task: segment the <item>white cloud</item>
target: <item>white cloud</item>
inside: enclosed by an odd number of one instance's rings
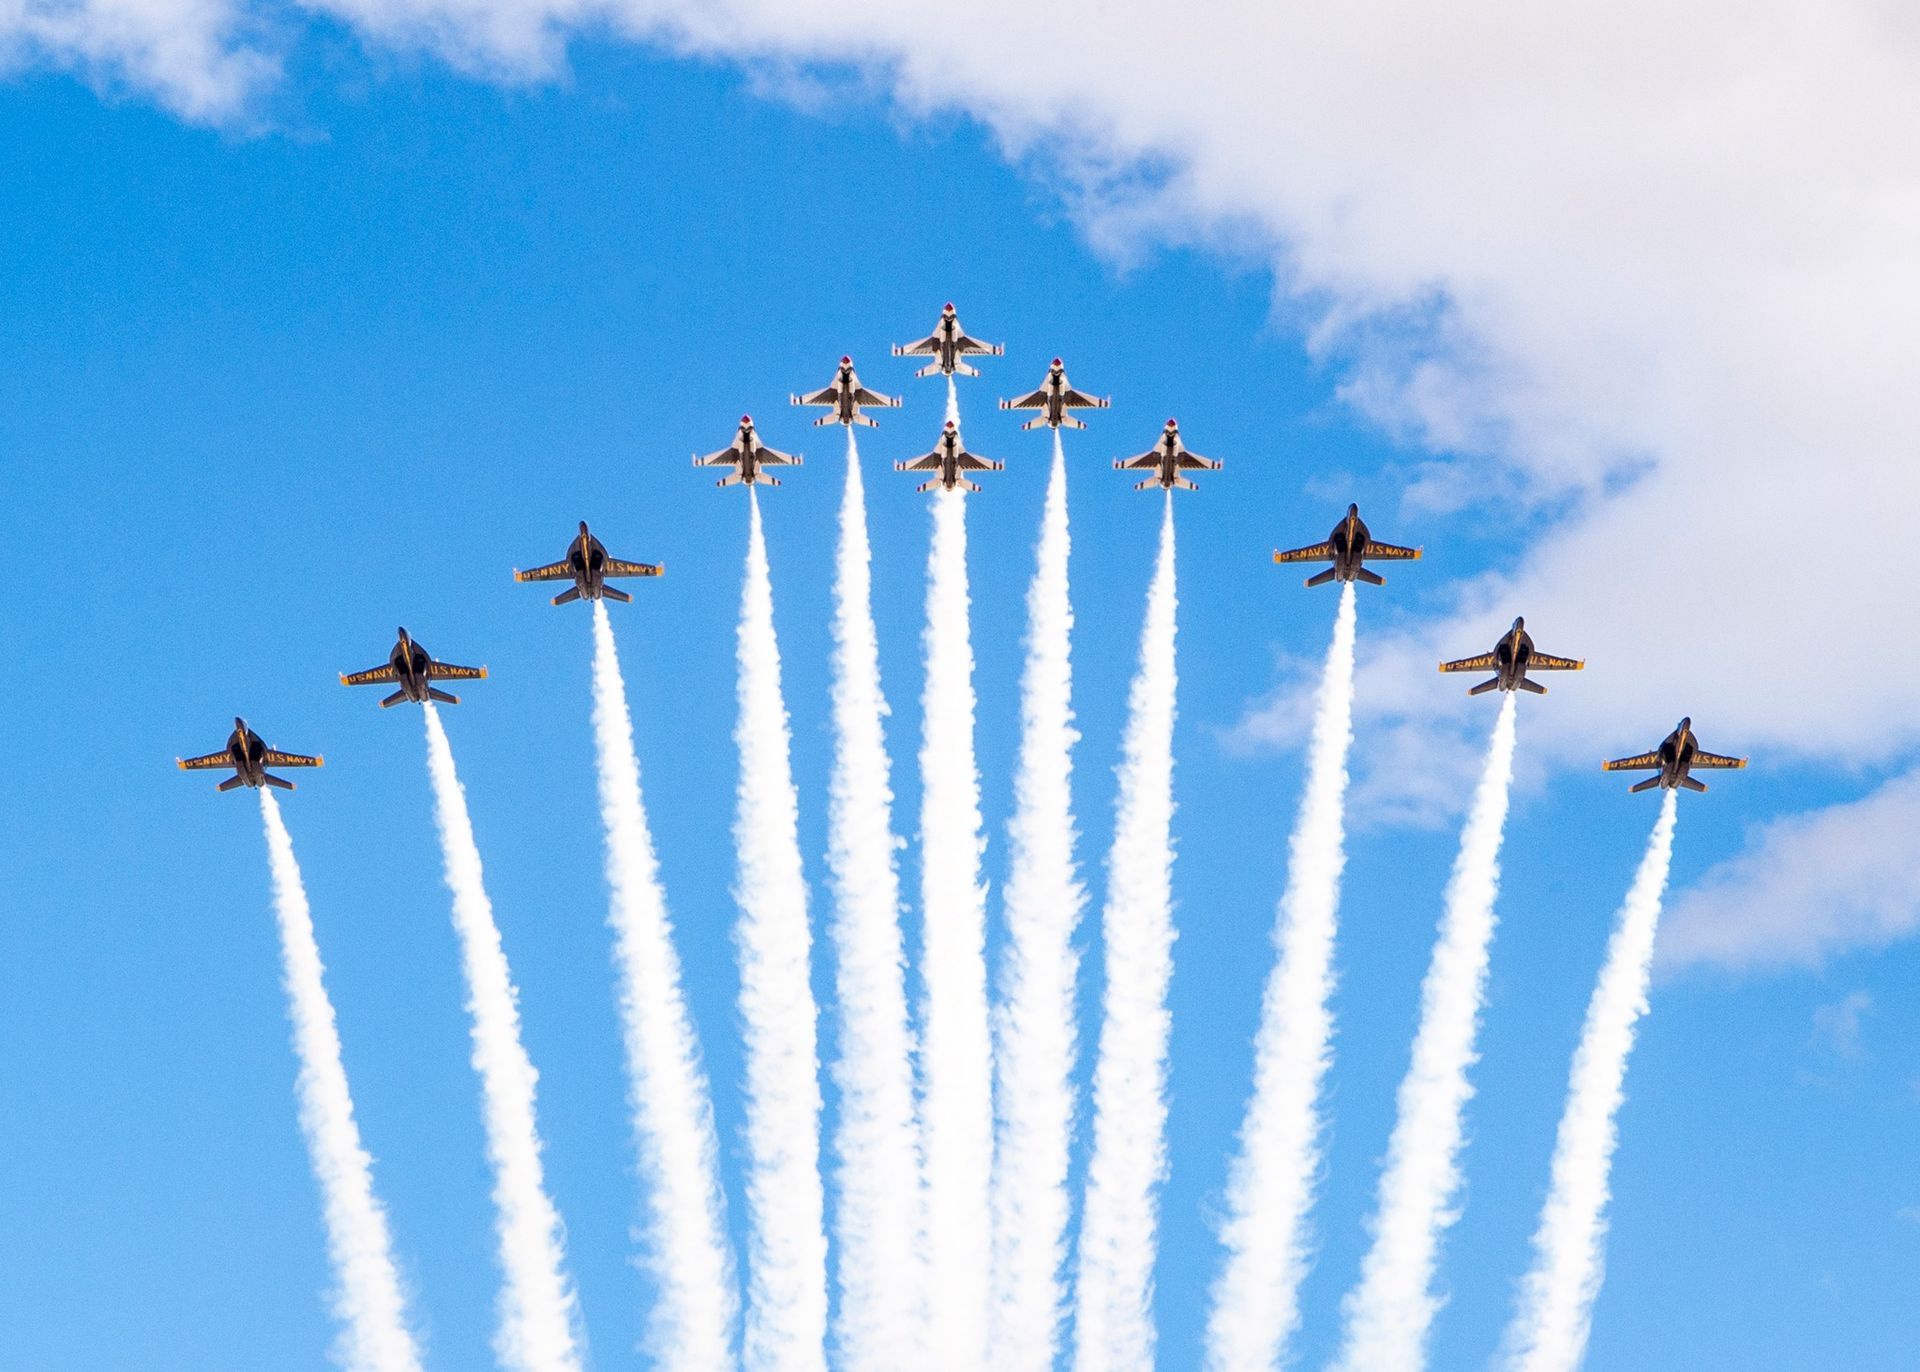
[[[1873,996],[1865,989],[1856,989],[1835,1002],[1815,1007],[1813,1014],[1814,1043],[1837,1058],[1854,1062],[1862,1058],[1865,1051],[1862,1033],[1863,1021],[1873,1010]]]
[[[1659,955],[1665,970],[1706,963],[1742,968],[1788,965],[1815,966],[1834,953],[1851,947],[1880,947],[1920,930],[1920,849],[1911,840],[1920,829],[1920,771],[1890,781],[1860,800],[1757,827],[1743,852],[1719,864],[1674,901],[1660,938]]]
[[[1920,12],[1882,0],[1517,3],[1309,5],[1248,0],[1196,10],[1141,1],[906,5],[890,0],[313,0],[308,10],[346,22],[373,44],[422,48],[474,73],[522,81],[556,72],[573,35],[614,35],[799,77],[807,100],[827,98],[837,71],[918,115],[965,113],[991,126],[1009,155],[1054,187],[1100,246],[1194,242],[1266,255],[1319,353],[1345,370],[1348,401],[1450,458],[1422,474],[1410,509],[1566,510],[1498,575],[1462,586],[1451,614],[1370,646],[1361,724],[1405,745],[1369,753],[1393,774],[1485,726],[1432,678],[1434,658],[1476,650],[1518,610],[1549,649],[1588,656],[1593,667],[1525,722],[1528,754],[1561,760],[1645,745],[1687,711],[1720,749],[1886,762],[1920,744],[1920,637],[1907,633],[1911,512],[1920,502],[1920,414],[1908,399],[1920,328]],[[14,49],[151,88],[167,104],[203,119],[242,109],[274,69],[241,35],[280,12],[219,0],[90,0],[63,8],[13,0],[0,22]],[[1903,931],[1914,922],[1846,873],[1761,849],[1741,859],[1749,880],[1798,877],[1799,894],[1761,892],[1776,922],[1751,946],[1728,924],[1713,946],[1733,961]],[[1866,840],[1873,806],[1766,830],[1781,844],[1827,824]],[[1809,930],[1787,934],[1789,899],[1811,912]]]

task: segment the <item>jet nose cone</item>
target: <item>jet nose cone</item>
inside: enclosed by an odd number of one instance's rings
[[[1691,721],[1690,717],[1683,717],[1679,724],[1679,728],[1683,732],[1690,730],[1691,725]]]
[[[1358,517],[1358,511],[1357,503],[1350,503],[1347,514],[1351,517]]]
[[[587,521],[581,520],[578,526],[580,535],[587,536],[589,527]]]
[[[1524,629],[1524,621],[1523,617],[1516,617],[1513,623],[1513,629],[1517,631]]]
[[[1061,358],[1056,356],[1051,360],[1051,366],[1055,369],[1059,369],[1063,367],[1063,362]]]
[[[944,426],[944,432],[951,433],[957,432],[957,424],[949,419]]]
[[[244,718],[237,716],[233,719],[236,731],[245,734],[247,727]]]
[[[943,305],[943,313],[950,314],[955,313],[955,307],[953,302],[949,301]]]
[[[850,355],[843,355],[840,361],[840,365],[845,366],[851,366],[851,360]]]
[[[753,422],[750,414],[742,414],[740,422],[743,426],[750,427]]]
[[[408,639],[408,631],[402,626],[397,627],[397,636],[402,642]]]

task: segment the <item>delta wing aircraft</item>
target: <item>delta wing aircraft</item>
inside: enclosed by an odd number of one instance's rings
[[[916,342],[893,346],[893,356],[932,356],[934,361],[916,372],[916,376],[924,377],[936,374],[978,376],[978,371],[959,359],[970,356],[998,356],[1004,354],[1004,345],[983,342],[968,336],[959,321],[952,301],[943,306],[939,323],[931,334]]]
[[[716,486],[763,483],[776,487],[781,484],[779,480],[764,473],[762,467],[803,465],[803,457],[781,452],[765,445],[759,438],[750,415],[743,415],[735,438],[729,446],[710,454],[692,458],[695,467],[731,466],[735,470],[716,482]]]
[[[900,406],[902,400],[872,391],[861,384],[854,369],[850,356],[843,355],[839,362],[835,378],[827,387],[804,395],[790,395],[790,403],[796,406],[818,406],[830,408],[830,413],[814,420],[815,427],[836,423],[848,426],[856,424],[877,428],[877,421],[861,413],[862,407],[891,408]]]
[[[518,583],[571,580],[575,585],[553,598],[551,603],[556,606],[582,599],[593,601],[603,598],[620,602],[631,602],[631,594],[606,584],[607,577],[658,577],[665,569],[660,565],[631,562],[610,557],[601,542],[592,534],[586,521],[580,521],[578,534],[562,560],[526,571],[515,570],[514,575]]]
[[[1155,470],[1155,475],[1135,484],[1135,490],[1142,490],[1154,485],[1167,489],[1197,490],[1195,483],[1181,474],[1185,471],[1208,471],[1220,469],[1224,463],[1189,452],[1182,441],[1177,420],[1169,418],[1155,448],[1131,458],[1113,460],[1113,467],[1118,470]]]
[[[265,771],[268,766],[291,768],[319,767],[323,765],[323,758],[283,752],[270,748],[243,718],[235,717],[233,730],[224,749],[215,753],[176,760],[181,770],[232,769],[235,775],[219,783],[216,789],[223,793],[244,785],[250,788],[271,787],[290,791],[295,789],[294,783]]]
[[[1357,504],[1350,504],[1346,517],[1334,528],[1325,542],[1272,554],[1276,564],[1325,561],[1333,563],[1330,568],[1308,578],[1304,584],[1311,588],[1336,580],[1342,583],[1360,581],[1375,585],[1384,584],[1384,578],[1364,566],[1364,559],[1395,560],[1418,560],[1422,555],[1422,549],[1402,547],[1373,540],[1366,524],[1360,519]]]
[[[949,420],[945,425],[938,443],[932,451],[918,458],[894,463],[896,470],[906,472],[937,471],[939,475],[917,487],[916,491],[924,493],[938,485],[952,491],[956,487],[976,494],[983,488],[962,475],[963,472],[1004,470],[1004,462],[978,457],[965,450],[957,426]]]
[[[436,680],[478,680],[487,678],[487,668],[461,666],[436,660],[401,627],[398,631],[398,638],[386,665],[341,676],[343,686],[397,684],[400,688],[379,702],[384,709],[406,701],[423,703],[429,700],[451,705],[459,704],[459,697],[440,690],[430,684]]]
[[[1061,358],[1056,357],[1051,360],[1046,380],[1040,388],[1018,399],[1002,399],[999,406],[1004,410],[1041,410],[1041,415],[1023,424],[1022,429],[1029,430],[1045,425],[1057,429],[1063,426],[1083,430],[1086,424],[1070,415],[1070,410],[1108,408],[1112,402],[1108,399],[1092,397],[1073,389],[1067,379]]]
[[[1547,688],[1527,678],[1528,671],[1575,671],[1584,669],[1584,661],[1546,655],[1535,650],[1532,639],[1525,629],[1523,618],[1516,618],[1512,626],[1491,652],[1470,658],[1440,663],[1440,672],[1471,672],[1494,671],[1495,677],[1469,688],[1468,695],[1478,695],[1492,690],[1509,691],[1522,690],[1541,695],[1547,694]]]
[[[1675,730],[1653,751],[1632,757],[1603,762],[1604,771],[1653,771],[1658,774],[1629,787],[1631,794],[1655,789],[1670,790],[1681,788],[1698,792],[1707,792],[1708,786],[1690,775],[1690,769],[1745,769],[1748,759],[1730,757],[1706,752],[1699,747],[1689,717],[1681,720]]]

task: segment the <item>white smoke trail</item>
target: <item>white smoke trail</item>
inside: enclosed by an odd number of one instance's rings
[[[1298,1290],[1310,1257],[1306,1218],[1320,1159],[1319,1089],[1330,1061],[1332,956],[1344,855],[1343,816],[1351,726],[1355,624],[1354,588],[1344,584],[1311,736],[1305,789],[1290,844],[1287,886],[1279,906],[1276,966],[1266,985],[1255,1045],[1253,1084],[1228,1185],[1227,1213],[1220,1233],[1227,1257],[1213,1287],[1207,1334],[1207,1364],[1217,1372],[1268,1372],[1298,1323]]]
[[[1346,1336],[1336,1367],[1345,1372],[1413,1372],[1424,1365],[1427,1339],[1440,1302],[1431,1289],[1440,1234],[1457,1216],[1464,1110],[1473,1093],[1467,1074],[1477,1056],[1475,1047],[1493,932],[1501,847],[1512,776],[1516,723],[1515,694],[1505,694],[1446,893],[1439,933],[1422,989],[1422,1010],[1409,1069],[1399,1089],[1397,1115],[1380,1184],[1371,1246],[1362,1265],[1360,1282],[1345,1300]]]
[[[577,1372],[582,1366],[575,1295],[564,1271],[563,1226],[545,1186],[535,1104],[536,1073],[521,1041],[517,996],[484,883],[483,870],[450,747],[434,706],[427,702],[424,711],[435,812],[467,986],[474,1064],[481,1081],[487,1151],[493,1170],[498,1252],[504,1278],[494,1345],[497,1358],[513,1372]]]
[[[1166,1170],[1166,1063],[1170,1025],[1166,999],[1171,972],[1172,750],[1176,684],[1176,607],[1174,522],[1169,491],[1141,637],[1139,665],[1131,687],[1103,925],[1106,977],[1104,1013],[1094,1076],[1093,1144],[1079,1245],[1075,1341],[1076,1372],[1149,1372],[1154,1364],[1155,1333],[1150,1309],[1157,1223],[1157,1190]]]
[[[1508,1329],[1505,1344],[1507,1365],[1517,1372],[1574,1372],[1585,1354],[1593,1304],[1602,1281],[1610,1166],[1617,1141],[1617,1113],[1623,1098],[1624,1077],[1638,1019],[1646,1012],[1650,964],[1671,860],[1678,791],[1668,789],[1642,861],[1619,915],[1588,1010],[1571,1071],[1569,1092],[1558,1131],[1549,1192],[1533,1242],[1534,1265],[1522,1284],[1517,1312]]]
[[[299,1065],[296,1083],[300,1120],[312,1168],[321,1189],[328,1248],[334,1275],[333,1312],[342,1327],[334,1352],[336,1361],[350,1372],[421,1372],[419,1350],[407,1323],[405,1298],[393,1255],[386,1211],[372,1189],[372,1161],[363,1146],[353,1109],[334,1011],[324,985],[324,973],[300,869],[272,791],[261,788],[260,801],[269,856],[293,1042]]]
[[[797,799],[791,772],[789,722],[783,695],[769,571],[757,494],[750,489],[750,526],[738,630],[738,717],[734,737],[741,756],[734,833],[739,869],[734,895],[741,911],[735,935],[740,965],[746,1096],[747,1191],[750,1222],[748,1311],[744,1364],[769,1372],[825,1372],[826,1255],[819,1159],[820,1092],[817,1073],[816,1012],[809,980],[810,939],[806,886],[797,834]]]
[[[658,1292],[648,1317],[648,1347],[656,1362],[677,1372],[727,1372],[736,1365],[732,1349],[736,1299],[716,1164],[717,1149],[710,1096],[681,986],[679,965],[642,794],[624,683],[605,603],[593,602],[593,713],[617,984],[628,1071],[632,1127],[645,1181],[649,1219],[646,1264]]]
[[[1033,577],[1027,595],[1028,628],[1022,686],[1022,729],[1009,840],[1009,874],[1003,902],[1008,936],[996,1030],[998,1130],[995,1153],[992,1366],[999,1372],[1049,1372],[1054,1366],[1062,1307],[1061,1276],[1069,1211],[1066,1183],[1074,1111],[1075,985],[1078,963],[1072,940],[1086,896],[1076,874],[1071,779],[1073,749],[1078,739],[1071,710],[1069,535],[1066,474],[1059,430],[1053,430],[1053,454]]]
[[[935,491],[927,589],[922,739],[919,757],[922,786],[920,830],[923,937],[922,1098],[923,1206],[920,1241],[925,1260],[929,1344],[941,1367],[968,1370],[985,1366],[989,1313],[991,1121],[991,1048],[984,969],[984,891],[981,883],[982,821],[973,741],[975,706],[966,560],[965,497],[959,489]]]
[[[890,783],[883,724],[889,709],[882,693],[871,599],[871,557],[859,455],[852,427],[848,426],[846,483],[840,515],[834,586],[832,707],[835,747],[830,793],[828,855],[836,899],[832,933],[836,949],[840,1044],[833,1074],[840,1096],[835,1138],[839,1299],[836,1332],[837,1359],[847,1372],[896,1372],[901,1367],[927,1365],[918,1337],[920,1292],[916,1219],[919,1161],[914,1116],[911,1033],[908,1024]]]
[[[946,394],[945,421],[958,425],[960,418],[960,414],[955,375],[949,372],[946,377]]]

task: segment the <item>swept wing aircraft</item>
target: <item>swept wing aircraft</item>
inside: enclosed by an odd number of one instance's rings
[[[1189,452],[1182,441],[1177,420],[1169,418],[1155,448],[1131,458],[1113,460],[1113,467],[1119,470],[1153,470],[1156,474],[1135,484],[1135,490],[1141,490],[1157,484],[1165,489],[1198,490],[1196,484],[1181,474],[1185,471],[1208,471],[1220,469],[1224,463]]]
[[[902,400],[872,391],[861,384],[854,369],[850,356],[842,356],[834,380],[825,388],[803,395],[789,395],[794,406],[820,406],[829,408],[830,413],[814,420],[815,427],[836,423],[848,426],[856,424],[877,428],[877,421],[861,413],[863,407],[888,408],[900,406]]]
[[[1681,788],[1698,792],[1707,792],[1708,786],[1690,775],[1691,769],[1744,769],[1748,760],[1710,753],[1699,748],[1689,717],[1681,720],[1675,730],[1653,751],[1632,757],[1603,762],[1604,771],[1653,771],[1657,774],[1630,787],[1631,794],[1655,789],[1670,790]]]
[[[976,494],[983,488],[960,474],[972,471],[998,471],[1004,469],[1004,462],[979,457],[966,451],[956,425],[949,420],[945,425],[938,443],[932,451],[918,458],[894,463],[896,471],[908,472],[937,471],[939,475],[915,488],[920,493],[938,486],[951,490],[957,487]]]
[[[1492,678],[1469,689],[1468,695],[1478,695],[1492,690],[1511,691],[1521,690],[1544,695],[1548,688],[1528,679],[1528,671],[1575,671],[1584,669],[1584,661],[1553,656],[1538,652],[1524,626],[1524,618],[1516,618],[1512,626],[1491,652],[1470,658],[1440,663],[1440,672],[1495,672]]]
[[[436,660],[401,627],[398,631],[398,638],[386,665],[341,676],[342,685],[397,684],[399,688],[380,702],[384,709],[406,701],[423,703],[429,700],[451,705],[459,704],[459,697],[437,689],[431,683],[436,680],[478,680],[487,678],[487,668],[461,666]]]
[[[244,785],[250,788],[270,787],[292,791],[294,783],[269,773],[266,767],[302,768],[323,766],[323,758],[283,752],[270,748],[243,718],[235,717],[233,730],[224,749],[206,755],[176,760],[181,770],[232,769],[235,775],[220,782],[216,789],[223,793]]]
[[[534,582],[572,580],[575,585],[553,598],[552,604],[556,606],[582,599],[591,601],[603,598],[630,603],[631,594],[606,584],[608,577],[655,577],[664,573],[661,565],[631,562],[610,557],[601,543],[591,532],[586,521],[580,521],[578,534],[562,560],[526,571],[514,570],[516,582]]]
[[[1004,410],[1041,410],[1041,415],[1021,425],[1023,429],[1031,430],[1044,424],[1055,429],[1064,426],[1083,430],[1086,425],[1068,412],[1075,409],[1108,408],[1110,399],[1092,397],[1073,389],[1067,379],[1061,358],[1055,357],[1050,364],[1046,380],[1040,388],[1023,397],[1001,400],[1000,407]]]
[[[743,415],[735,438],[729,446],[710,454],[692,458],[695,467],[732,467],[736,469],[715,483],[721,487],[740,484],[750,485],[761,483],[776,487],[781,484],[779,480],[764,473],[763,467],[804,464],[802,457],[781,452],[765,445],[759,440],[751,415]]]
[[[1274,552],[1273,559],[1277,564],[1327,561],[1333,564],[1330,568],[1308,578],[1304,584],[1310,588],[1334,581],[1347,582],[1360,581],[1374,585],[1384,584],[1384,578],[1364,566],[1364,559],[1393,560],[1418,560],[1422,555],[1422,549],[1402,547],[1373,540],[1366,524],[1360,519],[1357,504],[1350,504],[1346,517],[1334,528],[1325,542],[1291,550]]]
[[[959,359],[970,356],[1004,355],[1004,345],[983,342],[968,336],[959,322],[952,301],[943,306],[939,323],[931,334],[916,342],[894,346],[892,350],[894,356],[932,356],[934,361],[916,372],[916,376],[924,377],[936,374],[978,376],[978,371]]]

